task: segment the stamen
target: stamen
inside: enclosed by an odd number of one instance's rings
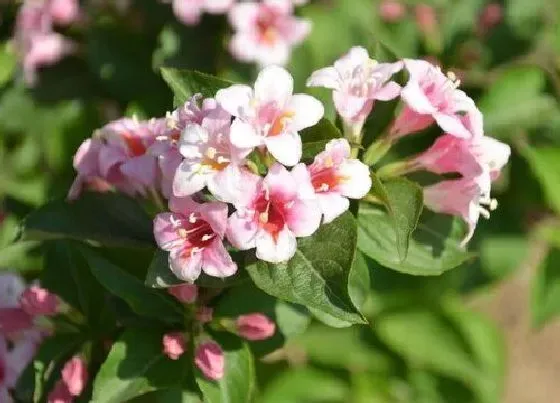
[[[206,234],[202,236],[201,239],[204,242],[209,240],[213,238],[214,236],[214,234]]]
[[[295,203],[296,202],[292,200],[290,201],[285,204],[285,208],[287,209],[291,209],[294,205]]]
[[[214,159],[217,153],[217,152],[216,148],[213,147],[209,147],[206,152],[206,156],[211,159]]]
[[[319,188],[319,191],[322,192],[327,192],[329,189],[329,185],[327,183],[323,183]]]
[[[184,229],[184,228],[179,228],[177,231],[177,235],[178,233],[179,237],[183,238],[187,238],[188,234],[187,230]]]
[[[189,215],[189,222],[191,223],[195,223],[197,220],[196,215],[194,212]]]
[[[217,160],[218,164],[230,163],[230,159],[223,156],[218,156]]]
[[[267,223],[268,221],[268,211],[266,211],[259,214],[259,222],[263,223]]]

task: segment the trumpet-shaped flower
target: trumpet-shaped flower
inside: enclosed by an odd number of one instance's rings
[[[410,76],[408,82],[401,92],[401,96],[405,103],[403,110],[397,117],[391,132],[394,137],[401,137],[407,134],[421,130],[431,125],[434,121],[447,133],[462,138],[472,138],[475,134],[467,125],[462,115],[477,110],[474,102],[462,91],[457,88],[460,83],[452,73],[444,75],[440,69],[426,61],[405,59],[404,64]]]
[[[256,62],[262,66],[271,65],[283,65],[288,62],[292,47],[302,42],[311,30],[311,23],[307,20],[293,16],[293,0],[264,0],[260,2],[244,2],[234,5],[230,11],[229,20],[235,31],[229,46],[231,52],[235,58],[247,62]]]
[[[497,206],[496,200],[490,198],[491,177],[487,171],[477,177],[467,177],[459,179],[443,181],[424,188],[424,202],[427,207],[434,212],[448,214],[460,217],[467,223],[468,227],[467,234],[463,240],[462,245],[466,245],[473,235],[479,219],[481,215],[488,219],[490,215],[490,211],[494,210]]]
[[[302,163],[293,168],[293,174],[300,180],[305,181],[306,176],[311,182],[324,217],[324,223],[329,223],[349,208],[349,202],[348,198],[359,199],[365,196],[370,190],[372,183],[368,167],[357,159],[351,159],[350,145],[346,139],[334,139],[327,144],[325,150],[316,156],[313,163],[306,167]]]
[[[400,85],[390,79],[394,74],[402,69],[402,62],[392,63],[380,63],[370,58],[367,50],[361,47],[353,47],[348,53],[334,63],[333,67],[328,67],[315,71],[307,81],[307,86],[328,88],[333,90],[333,99],[336,109],[347,125],[354,125],[360,128],[370,113],[376,100],[387,101],[399,96],[401,89]]]
[[[216,98],[222,107],[236,117],[231,126],[230,136],[232,144],[242,149],[251,149],[255,147],[266,147],[271,154],[281,163],[288,166],[292,166],[298,163],[302,154],[302,142],[298,132],[303,129],[314,125],[322,118],[324,111],[323,106],[317,99],[305,94],[293,94],[293,80],[290,74],[282,68],[272,66],[264,69],[260,72],[255,84],[254,90],[244,85],[235,85],[217,92]]]
[[[218,277],[226,277],[234,274],[238,268],[223,245],[223,238],[226,230],[228,209],[226,204],[219,202],[214,202],[199,204],[188,198],[171,198],[169,205],[171,212],[158,214],[154,220],[154,234],[159,247],[169,252],[169,264],[172,271],[178,278],[192,283],[197,279],[202,271],[211,276]]]
[[[204,118],[201,125],[193,124],[186,127],[178,143],[178,148],[184,159],[176,169],[173,185],[173,193],[177,196],[189,196],[201,190],[206,186],[215,197],[222,201],[233,202],[241,188],[243,179],[249,172],[241,166],[244,164],[244,158],[251,150],[241,149],[233,145],[230,138],[230,115],[223,110],[222,118],[214,118],[208,117]]]
[[[260,259],[270,262],[277,263],[289,260],[296,252],[296,237],[303,237],[311,235],[318,229],[321,218],[321,212],[309,178],[301,178],[289,172],[281,164],[275,164],[270,169],[266,177],[262,179],[257,177],[252,186],[236,203],[237,211],[230,217],[227,233],[227,237],[234,246],[243,250],[256,248],[256,256]]]

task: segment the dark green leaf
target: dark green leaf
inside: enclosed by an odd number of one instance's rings
[[[158,329],[148,328],[132,328],[126,330],[112,347],[94,382],[92,403],[121,403],[133,398],[157,389],[164,389],[181,386],[188,373],[190,365],[187,353],[178,360],[171,360],[162,353],[162,339],[164,332]]]
[[[224,351],[225,359],[225,366],[224,375],[222,379],[218,381],[212,381],[205,378],[197,368],[196,373],[196,380],[204,396],[204,402],[209,403],[243,403],[250,402],[255,388],[255,371],[253,357],[248,346],[237,337],[225,334],[221,334],[215,339]]]
[[[200,93],[204,97],[214,97],[217,91],[221,89],[226,88],[234,84],[234,83],[200,72],[188,70],[180,70],[172,68],[162,68],[161,71],[162,76],[174,93],[176,104],[180,105],[184,103],[194,95]]]
[[[427,211],[423,214],[417,229],[412,236],[407,257],[404,261],[400,260],[397,248],[397,242],[392,219],[389,214],[368,204],[361,204],[358,219],[358,248],[366,255],[377,261],[384,266],[405,273],[416,275],[439,275],[448,270],[456,267],[473,256],[459,245],[459,240],[463,235],[464,228],[457,220],[447,216],[433,214]]]
[[[354,259],[356,244],[356,223],[351,213],[347,212],[331,223],[322,226],[313,236],[298,239],[298,248],[295,255],[289,262],[273,264],[262,261],[257,261],[247,267],[249,274],[257,286],[269,294],[287,301],[304,305],[312,311],[321,312],[349,325],[356,323],[364,323],[364,320],[353,305],[348,294],[348,276]]]
[[[108,290],[113,294],[123,299],[130,307],[137,314],[174,323],[182,323],[183,313],[182,307],[170,296],[166,295],[163,291],[152,289],[147,287],[138,279],[102,257],[96,254],[93,250],[82,247],[81,251],[87,262],[92,273],[99,282]]]
[[[92,274],[83,258],[77,250],[77,243],[65,241],[52,241],[47,243],[44,268],[41,274],[41,284],[52,292],[57,294],[66,302],[82,313],[87,319],[91,326],[95,328],[99,327],[102,319],[102,309],[105,305],[105,295],[104,290]]]
[[[303,159],[311,159],[316,155],[324,150],[326,145],[330,140],[342,137],[341,133],[327,118],[322,118],[316,125],[301,131],[300,133],[303,145]]]
[[[158,288],[165,288],[184,283],[174,275],[169,266],[168,259],[169,253],[158,249],[155,253],[147,272],[145,284],[151,287]],[[243,283],[249,278],[245,270],[240,269],[235,275],[229,277],[223,278],[212,277],[202,273],[200,277],[196,280],[196,284],[200,286],[212,288],[220,288],[227,287]]]
[[[103,194],[85,194],[78,200],[71,202],[61,200],[52,202],[31,213],[25,220],[23,224],[22,235],[24,239],[44,240],[65,238],[96,242],[108,246],[154,246],[152,224],[149,217],[137,202],[125,196],[113,193],[105,193]]]

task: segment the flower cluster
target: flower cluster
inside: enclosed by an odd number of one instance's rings
[[[192,342],[194,349],[194,363],[204,376],[211,380],[219,380],[224,376],[225,360],[224,353],[220,345],[206,336],[201,336],[203,326],[210,323],[215,330],[221,330],[230,332],[250,341],[258,341],[265,340],[273,336],[276,330],[276,325],[265,315],[257,313],[242,315],[233,320],[228,318],[214,320],[212,308],[199,304],[194,310],[194,319],[189,331],[174,331],[165,334],[162,339],[162,351],[170,360],[179,360],[188,349],[188,343]],[[197,286],[190,284],[183,284],[169,288],[168,292],[184,304],[188,306],[197,303],[198,295],[200,291]]]
[[[202,273],[221,278],[233,275],[238,269],[227,249],[232,246],[240,250],[255,249],[258,259],[276,263],[289,260],[296,252],[296,238],[311,236],[323,223],[329,223],[349,208],[348,198],[362,198],[369,190],[371,182],[367,166],[351,156],[349,142],[345,139],[333,139],[309,166],[301,163],[302,140],[299,132],[316,124],[323,117],[323,106],[318,100],[306,94],[293,94],[293,79],[284,68],[270,66],[260,73],[253,88],[243,85],[235,85],[218,91],[214,99],[202,99],[197,95],[165,118],[143,121],[122,119],[107,125],[82,144],[75,157],[74,164],[78,174],[69,196],[74,199],[84,187],[97,190],[115,189],[133,195],[168,199],[169,211],[158,214],[154,220],[154,234],[159,247],[168,252],[170,268],[178,278],[193,283]],[[266,162],[266,176],[259,175],[252,156]]]
[[[358,140],[363,124],[372,110],[375,100],[387,100],[400,97],[402,104],[388,134],[372,145],[372,150],[379,151],[371,163],[377,162],[390,146],[404,137],[426,129],[435,123],[443,133],[428,150],[406,161],[397,162],[381,168],[379,174],[397,175],[423,170],[438,174],[457,173],[462,176],[457,179],[445,180],[424,188],[424,200],[427,207],[433,211],[460,216],[469,226],[463,245],[471,239],[480,215],[488,217],[490,211],[496,208],[496,201],[490,197],[491,183],[497,178],[510,157],[510,147],[484,134],[482,115],[471,98],[458,88],[460,84],[453,73],[444,74],[441,69],[426,61],[406,59],[397,63],[385,64],[372,61],[364,48],[354,48],[332,66],[316,71],[308,81],[308,86],[320,86],[333,89],[333,98],[336,109],[343,119],[350,136]],[[408,74],[408,80],[403,89],[391,79],[392,75],[404,68]]]
[[[173,11],[178,19],[185,24],[190,25],[199,23],[202,13],[206,12],[212,14],[227,14],[234,33],[229,44],[230,51],[236,59],[246,62],[254,62],[262,66],[275,64],[283,65],[288,62],[292,48],[301,43],[310,32],[312,24],[308,20],[294,16],[294,6],[305,4],[306,0],[271,0],[240,2],[233,0],[172,0]]]
[[[38,68],[54,64],[68,54],[72,53],[77,48],[73,42],[54,30],[55,25],[65,26],[77,21],[80,16],[79,0],[25,0],[18,13],[14,35],[15,47],[22,64],[26,83],[33,84],[36,80],[36,72]]]

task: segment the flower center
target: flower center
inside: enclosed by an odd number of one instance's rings
[[[192,213],[188,218],[181,220],[175,224],[177,227],[176,231],[178,236],[186,241],[181,254],[184,256],[189,256],[209,246],[216,236],[209,223],[197,217],[196,213]]]
[[[271,46],[275,44],[279,35],[274,23],[275,18],[273,12],[269,11],[260,15],[257,19],[256,23],[259,41],[266,45]]]
[[[322,165],[316,168],[312,166],[310,170],[311,181],[314,189],[316,193],[324,193],[329,192],[336,188],[344,179],[342,176],[338,175],[337,168],[336,170],[334,166],[334,162],[330,156],[323,161]]]
[[[218,149],[214,147],[208,147],[205,152],[202,159],[201,164],[204,166],[209,168],[214,171],[220,171],[226,168],[230,164],[230,159],[226,156],[227,154],[226,152]]]
[[[254,204],[255,214],[255,218],[260,227],[272,235],[275,240],[280,232],[283,229],[285,224],[284,215],[284,210],[287,206],[283,205],[279,200],[270,199],[268,191],[264,190]]]
[[[293,111],[283,111],[280,115],[275,118],[273,122],[268,131],[268,136],[275,136],[283,133],[286,127],[289,123],[295,114]]]
[[[124,132],[122,135],[127,147],[129,151],[134,157],[139,156],[145,154],[147,149],[146,147],[140,138],[128,132]]]

